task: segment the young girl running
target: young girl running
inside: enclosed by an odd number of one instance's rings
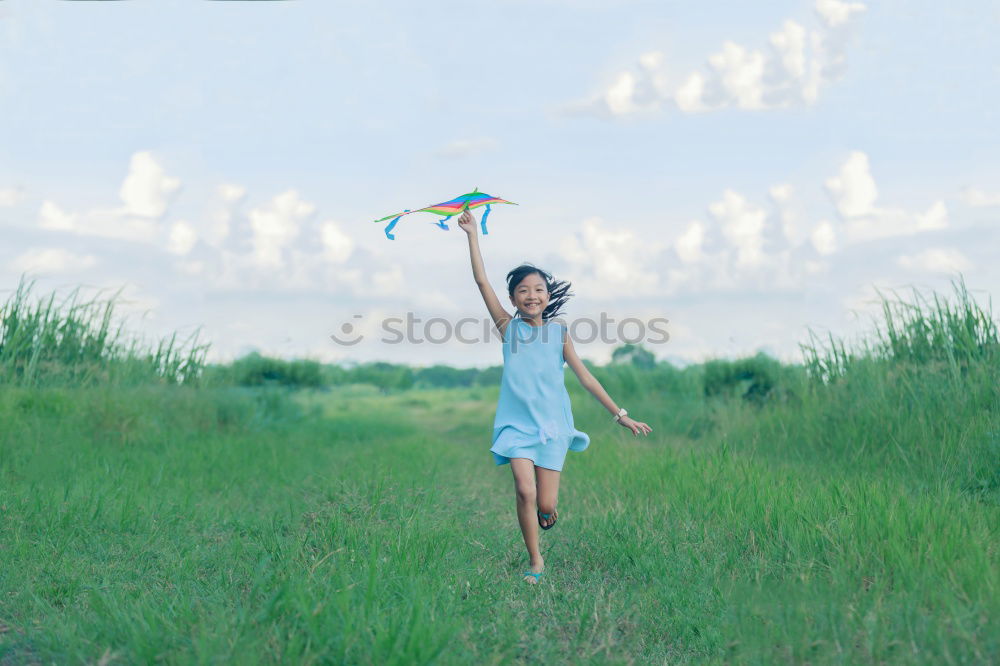
[[[509,298],[516,311],[514,317],[503,308],[487,278],[479,246],[475,219],[467,209],[460,217],[458,224],[468,235],[473,274],[491,316],[502,337],[504,365],[491,449],[496,465],[510,463],[514,478],[518,519],[530,559],[529,571],[524,572],[524,581],[538,583],[545,567],[539,548],[538,527],[547,530],[554,526],[558,517],[556,507],[560,473],[568,450],[582,451],[589,446],[589,436],[574,427],[569,396],[564,384],[563,363],[568,363],[583,386],[614,416],[614,420],[637,435],[652,432],[648,425],[629,418],[626,411],[618,407],[578,357],[566,328],[561,322],[552,321],[568,298],[569,283],[554,280],[547,272],[527,264],[515,268],[507,274]],[[529,515],[535,507],[536,517]]]

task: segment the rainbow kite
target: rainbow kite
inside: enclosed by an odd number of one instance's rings
[[[486,209],[481,219],[482,234],[487,235],[486,221],[491,209],[490,205],[499,203],[517,205],[511,202],[479,192],[477,187],[472,193],[465,194],[449,201],[437,204],[416,210],[405,210],[401,213],[390,215],[374,221],[378,223],[394,217],[384,230],[388,239],[394,240],[394,235],[390,233],[401,217],[408,214],[418,212],[429,212],[444,215],[444,219],[431,223],[446,231],[449,227],[445,222],[452,217],[468,209],[473,209],[485,205]]]

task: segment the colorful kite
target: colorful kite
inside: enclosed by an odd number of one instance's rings
[[[458,197],[452,200],[416,210],[405,210],[401,213],[390,215],[374,221],[378,223],[394,217],[386,228],[385,233],[388,239],[394,240],[394,235],[390,233],[401,217],[408,214],[418,212],[429,212],[444,215],[444,219],[431,223],[446,231],[449,227],[445,222],[452,217],[468,209],[472,209],[486,205],[481,221],[482,234],[487,235],[486,221],[491,209],[490,205],[499,203],[517,205],[511,202],[479,192],[477,187],[473,192]]]

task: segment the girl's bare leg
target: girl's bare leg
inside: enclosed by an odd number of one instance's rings
[[[541,518],[544,525],[548,526],[555,522],[558,517],[556,508],[560,477],[560,472],[546,468],[536,466],[537,508],[542,514],[551,514],[549,519]]]
[[[544,562],[539,549],[539,530],[536,513],[537,495],[535,473],[536,468],[531,460],[526,458],[510,458],[510,464],[514,476],[518,519],[530,560],[529,570],[538,574],[544,570]],[[534,576],[524,576],[526,581],[532,583],[538,582]]]

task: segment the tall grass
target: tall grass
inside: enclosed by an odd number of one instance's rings
[[[934,291],[929,299],[914,288],[912,303],[899,297],[895,290],[889,290],[893,299],[876,288],[885,322],[876,324],[873,338],[864,339],[852,349],[828,334],[829,345],[824,345],[813,331],[809,329],[810,344],[800,344],[810,376],[823,382],[831,382],[843,377],[854,367],[873,362],[888,362],[901,366],[932,366],[946,369],[951,379],[958,379],[973,365],[979,363],[994,363],[1000,359],[1000,339],[997,322],[993,317],[991,299],[985,311],[970,295],[961,274],[957,280],[951,280],[956,302],[952,303]]]
[[[873,335],[851,346],[830,336],[829,345],[803,345],[806,373],[792,388],[798,399],[788,404],[771,404],[768,409],[751,414],[738,402],[723,403],[712,416],[714,427],[733,447],[773,460],[791,460],[829,466],[865,476],[892,477],[915,489],[946,488],[988,505],[1000,506],[1000,336],[990,308],[983,308],[970,297],[963,279],[952,283],[956,297],[950,301],[936,292],[926,298],[917,292],[912,302],[880,293],[884,321],[875,323]]]
[[[199,377],[209,345],[197,343],[197,331],[184,340],[178,340],[177,332],[152,344],[123,332],[124,321],[115,325],[120,289],[108,298],[95,297],[88,301],[81,300],[79,286],[58,302],[55,291],[39,299],[33,298],[34,280],[28,281],[22,276],[15,291],[0,308],[0,385],[14,385],[26,387],[54,386],[131,385],[150,382],[174,384],[191,383]]]

